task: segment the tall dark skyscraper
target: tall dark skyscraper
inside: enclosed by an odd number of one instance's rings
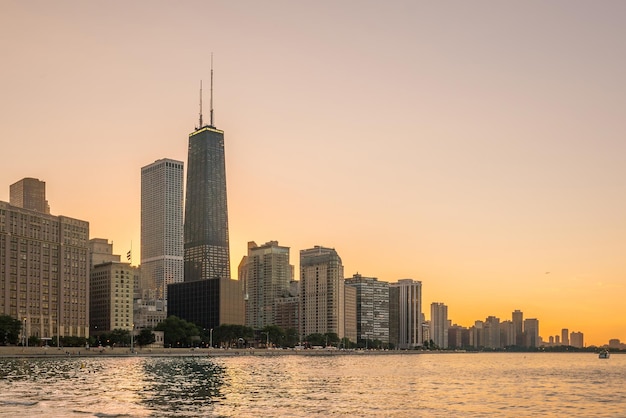
[[[212,86],[211,82],[211,98],[210,125],[204,125],[202,121],[202,87],[200,91],[200,122],[198,128],[189,135],[184,228],[184,283],[168,284],[168,315],[174,315],[207,329],[213,328],[223,324],[244,324],[243,294],[239,281],[230,279],[230,261],[224,143],[224,132],[216,129],[213,123]],[[214,73],[211,69],[211,80]]]
[[[213,127],[212,119],[209,126],[201,126],[189,135],[187,182],[184,229],[184,243],[185,281],[193,281],[218,278],[230,278],[230,264],[227,201],[224,144],[224,132]]]

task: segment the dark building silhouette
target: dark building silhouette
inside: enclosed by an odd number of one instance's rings
[[[200,105],[200,123],[198,128],[189,135],[184,228],[184,282],[168,285],[168,315],[174,315],[207,329],[216,327],[222,324],[243,324],[244,320],[243,294],[239,282],[230,279],[230,265],[228,219],[224,144],[224,133],[213,125],[213,109],[209,125],[202,125],[202,109]]]

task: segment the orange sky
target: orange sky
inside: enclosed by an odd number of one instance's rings
[[[90,221],[91,236],[113,240],[116,253],[124,254],[133,244],[133,263],[139,263],[140,168],[160,158],[186,159],[188,135],[197,123],[199,79],[208,84],[211,51],[215,62],[215,123],[225,131],[230,232],[233,273],[249,242],[276,241],[291,248],[292,264],[298,265],[299,250],[320,244],[338,249],[348,277],[357,272],[388,281],[409,277],[423,281],[424,311],[429,318],[431,302],[446,302],[452,322],[467,326],[492,314],[506,320],[516,308],[540,320],[540,336],[557,335],[562,327],[584,332],[586,344],[605,344],[610,337],[626,340],[625,288],[626,258],[626,143],[625,139],[626,3],[617,1],[487,2],[354,1],[330,2],[253,1],[112,2],[0,1],[0,139],[1,143],[0,200],[8,201],[9,185],[25,176],[46,180],[51,212]]]

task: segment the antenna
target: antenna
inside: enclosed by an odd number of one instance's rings
[[[210,126],[214,128],[213,107],[213,53],[211,53],[211,63],[210,84]]]
[[[200,80],[200,91],[199,110],[199,125],[198,129],[201,129],[203,125],[202,105],[202,80]]]

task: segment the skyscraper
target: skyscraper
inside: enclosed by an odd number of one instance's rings
[[[570,344],[569,337],[569,331],[567,328],[563,328],[561,331],[561,337],[562,345],[567,346],[571,345]]]
[[[224,133],[213,126],[213,110],[211,105],[210,125],[202,125],[202,109],[200,105],[200,120],[199,127],[189,135],[184,228],[184,282],[168,284],[168,315],[174,315],[208,329],[224,324],[244,324],[244,316],[243,293],[239,282],[230,278],[230,262],[224,144]]]
[[[345,280],[346,287],[347,286],[356,288],[356,312],[357,344],[367,345],[372,343],[373,340],[377,340],[385,344],[389,343],[389,282],[379,282],[377,278],[364,277],[358,273]]]
[[[540,341],[539,336],[539,320],[534,318],[524,319],[524,324],[525,346],[534,348],[539,346]]]
[[[39,180],[34,178],[25,178],[9,186],[10,188],[10,204],[14,206],[30,210],[36,211],[40,213],[49,214],[50,210],[46,197],[45,190],[45,182]]]
[[[230,278],[230,265],[228,219],[224,143],[224,132],[215,128],[212,120],[210,126],[201,126],[189,135],[187,183],[185,206],[184,239],[185,281],[191,281],[222,278]]]
[[[523,331],[524,333],[523,324],[523,312],[519,310],[515,310],[512,314],[512,321],[514,330],[515,340],[515,345],[520,346],[525,346],[524,336]]]
[[[395,306],[393,310],[397,313],[397,319],[395,314],[393,320],[398,320],[397,329],[397,348],[402,349],[412,349],[422,345],[423,341],[422,316],[422,282],[411,279],[402,279],[395,283],[390,283],[390,288],[395,290],[389,294],[394,294],[394,300],[397,296],[397,302],[395,299],[393,304],[397,303],[397,311]]]
[[[303,337],[316,333],[322,334],[329,333],[336,333],[339,338],[345,338],[345,314],[344,305],[345,287],[343,275],[343,267],[341,259],[334,249],[318,246],[313,248],[300,251],[300,295],[301,301],[300,332]]]
[[[437,346],[444,349],[448,347],[448,327],[447,306],[442,303],[433,302],[431,305],[430,332],[430,337]]]
[[[239,277],[244,278],[245,310],[245,324],[255,329],[261,329],[269,325],[275,325],[276,303],[278,299],[290,296],[290,283],[292,279],[292,269],[289,263],[289,247],[279,246],[277,241],[271,241],[259,246],[253,242],[248,242],[248,254],[240,266]]]
[[[170,159],[161,159],[141,168],[141,285],[142,299],[154,300],[161,300],[166,299],[167,284],[178,283],[184,281],[183,234],[183,162]]]

